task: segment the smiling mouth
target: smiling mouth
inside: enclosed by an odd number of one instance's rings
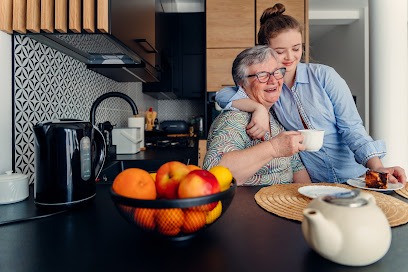
[[[277,91],[277,87],[273,87],[275,88],[270,88],[264,90],[267,92],[273,92]]]

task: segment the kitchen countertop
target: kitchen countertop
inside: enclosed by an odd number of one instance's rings
[[[212,271],[343,271],[406,271],[408,264],[406,256],[408,251],[408,225],[392,228],[392,243],[388,252],[380,261],[365,267],[350,267],[336,264],[324,259],[312,251],[305,242],[302,235],[300,223],[276,216],[260,208],[254,200],[254,195],[262,187],[238,187],[233,201],[223,217],[199,235],[185,242],[171,242],[150,237],[133,227],[118,214],[110,198],[108,184],[98,184],[96,198],[89,206],[45,218],[6,225],[0,225],[0,272],[35,271]],[[0,221],[39,215],[43,212],[34,206],[31,187],[30,199],[14,204],[0,205]],[[408,202],[394,193],[393,195]]]

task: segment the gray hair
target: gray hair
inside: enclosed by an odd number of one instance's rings
[[[255,64],[263,63],[268,60],[272,57],[278,62],[276,53],[273,49],[266,45],[259,45],[246,49],[239,53],[235,59],[232,66],[232,75],[234,82],[237,86],[240,84],[244,83],[247,79],[248,72],[247,71],[249,67]]]

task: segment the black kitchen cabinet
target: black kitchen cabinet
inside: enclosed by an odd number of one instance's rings
[[[161,62],[162,66],[161,78],[160,82],[143,84],[143,92],[152,96],[158,99],[172,99],[176,98],[191,99],[199,99],[204,97],[205,89],[205,13],[161,13],[158,17],[158,25],[160,41],[159,42],[162,46]]]

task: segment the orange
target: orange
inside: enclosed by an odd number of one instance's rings
[[[221,165],[217,165],[207,170],[210,172],[216,177],[220,185],[221,192],[222,191],[224,191],[230,188],[230,185],[233,179],[233,178],[232,174],[228,168]]]
[[[186,210],[184,213],[184,223],[182,227],[182,231],[185,233],[192,233],[197,231],[203,227],[206,223],[206,213],[201,211],[193,210]]]
[[[157,229],[159,233],[170,236],[174,236],[178,234],[179,233],[184,222],[184,214],[181,208],[170,208],[168,209],[160,209],[156,211],[156,215],[155,218]]]
[[[149,200],[156,199],[156,190],[155,183],[153,179],[148,172],[142,169],[136,168],[128,168],[117,175],[113,183],[112,187],[114,191],[118,194],[126,197]]]
[[[214,222],[215,220],[219,218],[222,212],[222,205],[221,201],[218,201],[218,203],[216,207],[212,210],[207,213],[206,218],[206,224],[210,224]]]
[[[141,227],[146,230],[154,230],[156,225],[155,220],[155,209],[143,208],[136,208],[134,214],[134,219],[140,227]]]

